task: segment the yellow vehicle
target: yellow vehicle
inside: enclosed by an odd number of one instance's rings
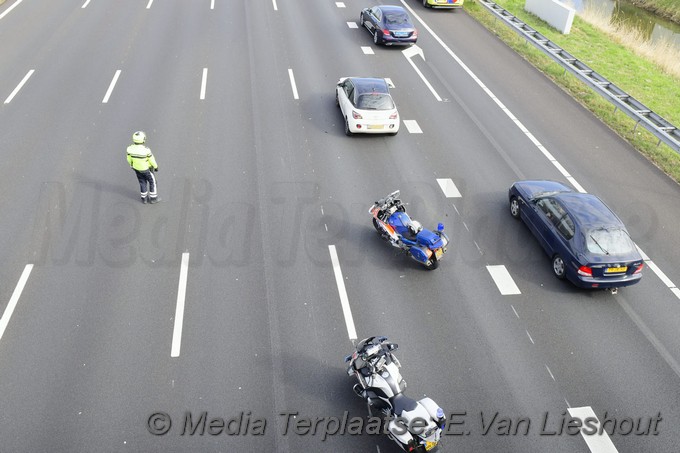
[[[440,8],[455,9],[462,8],[465,0],[422,0],[423,6],[433,8]]]

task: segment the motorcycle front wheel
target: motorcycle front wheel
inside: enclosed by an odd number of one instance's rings
[[[382,236],[384,235],[384,232],[380,226],[377,219],[373,217],[372,222],[373,220],[373,225],[377,232]]]

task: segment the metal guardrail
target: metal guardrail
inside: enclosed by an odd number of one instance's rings
[[[634,131],[640,123],[659,139],[658,146],[663,142],[680,154],[680,130],[675,126],[596,72],[538,32],[490,0],[479,0],[490,12],[503,21],[524,38],[559,64],[597,92],[636,122]]]

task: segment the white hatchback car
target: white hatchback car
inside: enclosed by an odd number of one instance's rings
[[[380,133],[394,135],[398,133],[400,123],[399,116],[396,106],[389,92],[389,88],[385,79],[376,78],[343,77],[338,82],[336,88],[336,104],[340,107],[345,123],[345,132],[348,136],[357,133]]]

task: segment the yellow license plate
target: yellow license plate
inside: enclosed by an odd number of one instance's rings
[[[442,248],[439,248],[435,250],[435,255],[437,259],[440,259],[443,255],[444,253]]]
[[[433,449],[438,445],[436,444],[438,443],[434,442],[427,441],[426,444],[426,451],[429,451]]]
[[[368,129],[383,129],[384,127],[384,125],[380,124],[376,125],[368,125]]]
[[[627,270],[627,266],[623,266],[625,267],[611,267],[606,269],[605,272],[606,273],[619,273],[626,272]]]

